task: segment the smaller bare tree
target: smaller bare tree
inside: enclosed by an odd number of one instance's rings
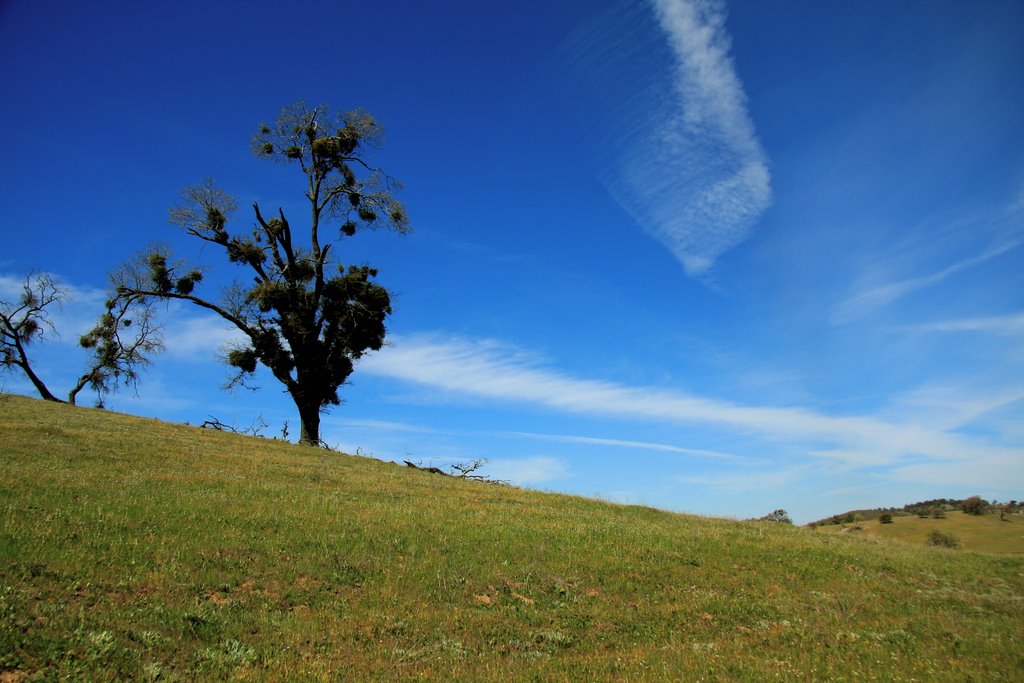
[[[44,339],[47,331],[57,333],[51,318],[51,311],[69,299],[67,289],[55,281],[49,274],[29,274],[25,277],[20,297],[14,302],[0,301],[0,369],[23,372],[44,400],[75,404],[79,393],[88,386],[97,394],[97,405],[103,406],[105,398],[122,384],[136,388],[140,369],[150,362],[149,356],[162,349],[160,330],[155,324],[151,299],[139,295],[119,292],[105,302],[104,309],[95,326],[79,338],[79,345],[90,352],[86,367],[69,391],[65,401],[57,397],[33,368],[27,348]]]
[[[61,287],[48,274],[28,274],[22,286],[22,293],[16,302],[0,301],[0,365],[7,371],[21,370],[45,400],[59,401],[33,369],[28,357],[27,347],[45,337],[46,331],[55,332],[47,310],[59,305],[68,298],[66,290]]]

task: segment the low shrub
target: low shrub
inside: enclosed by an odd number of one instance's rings
[[[927,538],[928,545],[939,547],[951,548],[955,548],[959,547],[959,540],[955,536],[937,530],[933,530],[929,534]]]
[[[893,516],[889,513],[882,513],[879,518],[879,522],[882,524],[889,524],[893,523]]]

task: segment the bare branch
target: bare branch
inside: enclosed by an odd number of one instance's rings
[[[233,426],[222,422],[211,414],[210,417],[198,426],[202,429],[211,429],[217,431],[224,431],[232,433],[264,438],[263,431],[270,426],[260,414],[253,423],[248,427],[244,428],[237,428]]]
[[[417,469],[444,476],[479,481],[490,484],[505,486],[512,486],[510,481],[493,479],[488,475],[476,474],[476,472],[487,464],[487,459],[477,459],[468,462],[456,463],[449,465],[450,471],[447,472],[435,466],[424,466],[420,463],[414,463],[409,460],[403,461],[407,467]]]
[[[183,228],[187,233],[205,240],[223,244],[226,240],[226,224],[237,205],[232,197],[216,187],[212,178],[206,178],[198,184],[186,187],[181,193],[181,203],[169,209],[169,222]]]

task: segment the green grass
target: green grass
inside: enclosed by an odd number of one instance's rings
[[[935,530],[952,535],[959,540],[961,548],[981,552],[1024,556],[1024,516],[1017,514],[1007,514],[1001,521],[998,513],[988,513],[980,516],[970,515],[957,511],[945,512],[946,518],[919,518],[915,515],[894,516],[891,524],[881,524],[877,519],[842,525],[826,525],[817,527],[819,531],[834,532],[860,525],[861,530],[856,532],[870,537],[916,544],[925,544],[929,533]]]
[[[1024,559],[842,536],[778,524],[718,520],[450,479],[370,459],[15,397],[0,397],[0,675],[4,681],[37,680],[630,680],[764,680],[991,681],[1024,679]]]

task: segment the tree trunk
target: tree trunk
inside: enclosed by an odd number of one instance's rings
[[[52,394],[45,384],[34,372],[26,360],[23,364],[19,364],[31,382],[44,400],[61,403],[65,402]]]
[[[318,446],[320,442],[319,430],[320,424],[320,408],[319,404],[312,404],[296,400],[296,404],[299,412],[301,427],[299,443],[306,445]]]
[[[86,385],[87,375],[79,379],[78,383],[69,391],[67,401],[71,405],[76,405],[77,395],[84,387]]]

